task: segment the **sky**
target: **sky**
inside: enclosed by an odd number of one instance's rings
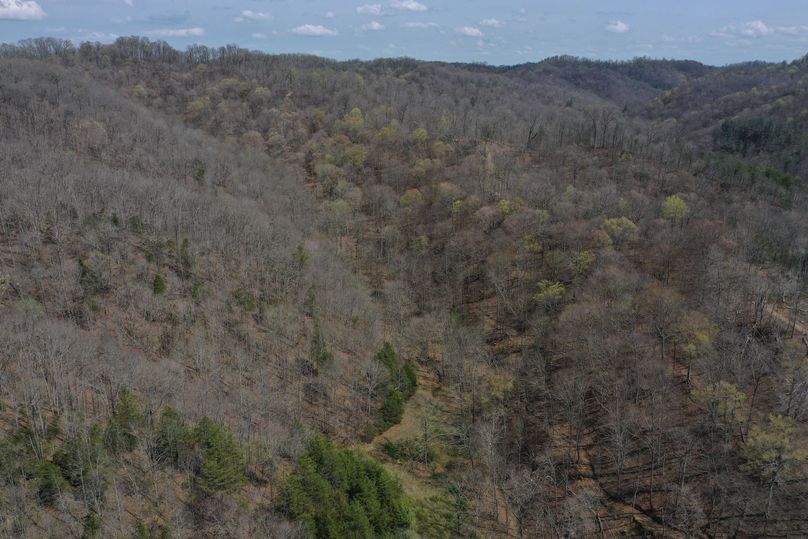
[[[553,55],[565,54],[598,59],[627,59],[638,57],[692,59],[715,65],[753,60],[790,61],[808,53],[808,0],[343,0],[0,0],[0,42],[11,43],[30,37],[53,36],[72,40],[110,42],[120,36],[138,35],[163,40],[180,49],[194,43],[218,46],[233,43],[246,48],[275,53],[308,53],[342,60],[408,56],[419,59],[485,63],[500,65],[537,61]]]

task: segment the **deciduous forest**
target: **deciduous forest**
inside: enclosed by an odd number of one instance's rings
[[[40,38],[0,46],[0,537],[275,538],[805,537],[808,528],[808,56],[786,64],[756,62],[719,67],[672,60],[594,61],[566,56],[508,67],[395,59],[339,62],[306,55],[272,55],[234,47],[174,49],[164,42],[130,36],[107,45]]]

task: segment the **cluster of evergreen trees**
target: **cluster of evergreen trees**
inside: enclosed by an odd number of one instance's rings
[[[311,441],[306,452],[299,461],[295,471],[289,478],[278,504],[279,509],[291,518],[303,522],[311,534],[316,538],[390,537],[411,526],[412,517],[400,484],[377,462],[351,449],[339,449],[323,436],[315,436]]]
[[[193,474],[195,485],[201,493],[210,494],[221,492],[226,493],[235,491],[246,482],[244,473],[245,461],[240,445],[229,431],[219,424],[207,418],[203,418],[193,427],[186,426],[177,412],[170,408],[166,408],[161,417],[157,430],[153,455],[156,460],[168,463],[179,469],[188,471]]]
[[[113,412],[105,424],[96,424],[67,435],[63,443],[58,443],[61,435],[59,416],[53,416],[43,429],[31,421],[25,421],[19,429],[0,444],[0,481],[5,483],[30,482],[41,504],[47,506],[56,505],[62,495],[72,492],[74,497],[83,501],[88,510],[84,518],[84,536],[93,537],[100,530],[99,513],[108,486],[120,460],[142,444],[153,460],[192,474],[195,495],[202,496],[233,492],[245,482],[245,461],[242,449],[234,436],[221,425],[205,417],[194,426],[188,426],[174,409],[165,408],[154,432],[148,431],[144,412],[133,394],[124,390],[117,399]]]
[[[380,413],[382,428],[386,429],[402,420],[405,402],[415,393],[417,386],[417,377],[414,367],[409,363],[400,363],[396,353],[391,344],[386,342],[381,350],[376,354],[376,359],[387,368],[389,375],[388,381],[384,391],[384,398]]]

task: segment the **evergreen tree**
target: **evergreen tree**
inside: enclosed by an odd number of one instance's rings
[[[310,349],[310,358],[315,365],[319,366],[332,362],[334,357],[332,353],[327,348],[324,337],[320,328],[319,322],[315,320]]]
[[[399,367],[399,361],[396,353],[390,342],[385,342],[382,348],[376,355],[376,359],[387,368],[389,376],[380,413],[384,429],[400,422],[403,416],[405,401],[414,394],[417,386],[417,377],[414,368],[409,363]]]
[[[44,505],[53,505],[57,500],[63,489],[67,486],[59,468],[51,462],[44,462],[40,467],[37,473],[38,484],[37,487],[37,499]]]
[[[189,434],[177,412],[170,407],[166,407],[161,415],[158,425],[152,456],[157,462],[165,462],[180,468],[184,456],[187,455],[187,442]]]
[[[231,433],[218,424],[207,418],[203,418],[194,430],[194,438],[199,456],[199,461],[196,480],[198,487],[205,493],[232,492],[239,488],[246,480],[244,474],[245,462],[240,446]]]
[[[98,516],[95,512],[91,511],[86,514],[82,521],[82,525],[83,527],[81,539],[92,539],[98,536],[101,526],[100,520]]]
[[[156,295],[160,295],[166,292],[167,286],[165,278],[162,274],[156,273],[154,277],[153,284],[153,293]]]
[[[135,398],[128,390],[123,390],[119,398],[112,416],[109,420],[105,434],[105,444],[108,450],[113,454],[131,451],[135,448],[138,440],[137,430],[143,425],[143,415]]]

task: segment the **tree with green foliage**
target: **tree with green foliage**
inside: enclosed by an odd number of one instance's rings
[[[323,334],[320,328],[319,320],[315,319],[314,324],[310,347],[310,359],[315,365],[320,366],[327,364],[333,361],[334,357],[332,353],[327,348]]]
[[[298,244],[295,250],[292,255],[293,262],[296,269],[301,272],[307,267],[309,260],[309,255],[306,251],[302,244]]]
[[[556,281],[542,280],[537,285],[538,291],[534,296],[534,300],[545,308],[550,309],[556,306],[562,299],[566,291],[566,289],[562,283]]]
[[[581,277],[586,275],[593,267],[596,261],[596,255],[590,251],[584,250],[574,254],[571,260],[571,265],[576,277]]]
[[[133,539],[170,539],[171,535],[170,528],[166,527],[161,527],[157,533],[153,533],[142,521],[138,521],[135,526],[135,531]]]
[[[303,303],[303,312],[306,316],[313,317],[316,315],[316,294],[313,286],[308,289],[305,299]]]
[[[403,417],[405,400],[400,390],[393,388],[388,388],[386,395],[381,408],[380,413],[384,430],[393,425],[400,423]]]
[[[376,358],[388,371],[388,380],[380,413],[383,428],[386,429],[395,424],[399,423],[403,417],[405,401],[415,393],[417,386],[417,376],[414,368],[408,363],[401,366],[395,350],[389,342],[385,342],[381,350],[376,354]]]
[[[181,270],[181,274],[184,278],[188,278],[191,274],[195,263],[189,240],[186,237],[182,242],[178,251],[178,259]]]
[[[194,430],[193,439],[198,457],[198,463],[196,471],[196,484],[201,491],[207,494],[220,493],[229,493],[235,491],[245,483],[245,460],[240,446],[231,433],[222,426],[207,418],[202,418]]]
[[[100,427],[96,425],[86,431],[82,430],[76,433],[68,439],[63,448],[54,455],[53,460],[69,483],[77,490],[80,497],[91,507],[99,507],[102,502],[112,468],[112,464],[104,444],[104,436]]]
[[[397,356],[395,350],[389,342],[385,342],[382,348],[376,355],[376,359],[389,369],[393,370],[396,366]]]
[[[245,313],[252,311],[258,306],[256,299],[252,293],[241,287],[233,291],[233,298]]]
[[[87,300],[102,293],[107,289],[107,285],[102,276],[102,275],[91,267],[88,262],[80,259],[79,262],[79,283],[82,289],[84,299]]]
[[[429,134],[427,130],[422,127],[418,127],[411,132],[410,137],[411,142],[417,145],[422,145],[426,143],[429,138]]]
[[[340,126],[351,139],[355,140],[359,138],[364,128],[365,123],[364,116],[360,108],[354,107],[351,111],[344,116]]]
[[[42,463],[37,472],[36,478],[37,480],[37,498],[41,504],[48,506],[55,504],[65,487],[67,487],[67,483],[62,474],[60,469],[54,464],[46,461]]]
[[[161,295],[166,292],[167,286],[165,278],[161,273],[156,273],[153,280],[153,291],[154,295]]]
[[[137,84],[133,89],[132,93],[133,97],[140,101],[145,101],[148,96],[147,90],[143,84]]]
[[[361,144],[353,144],[344,149],[343,155],[343,161],[347,164],[351,165],[355,170],[360,170],[364,167],[368,154],[367,148]]]
[[[136,399],[129,391],[124,389],[118,399],[112,415],[108,421],[105,433],[105,445],[112,455],[130,451],[135,448],[139,438],[138,430],[142,427],[144,416]]]
[[[400,371],[402,379],[403,392],[405,399],[408,399],[415,394],[417,387],[417,374],[414,366],[410,363],[405,363]]]
[[[683,199],[677,195],[672,195],[665,198],[662,207],[662,217],[674,224],[683,225],[689,213],[689,207]]]
[[[158,462],[164,462],[172,465],[176,467],[180,467],[187,454],[187,439],[189,436],[188,431],[178,413],[172,407],[166,407],[163,411],[159,420],[152,452],[152,458]]]
[[[315,436],[311,441],[307,450],[298,463],[294,473],[289,476],[278,503],[279,509],[289,517],[302,522],[314,538],[350,538],[393,537],[410,527],[412,522],[409,507],[405,500],[402,487],[378,462],[354,450],[335,448],[332,443],[322,436]]]
[[[98,514],[94,511],[89,511],[82,520],[82,532],[81,539],[93,539],[98,536],[101,528],[101,523]]]
[[[697,388],[692,391],[692,395],[695,402],[706,408],[712,421],[717,423],[727,428],[733,427],[738,419],[736,415],[747,398],[745,394],[734,385],[728,382],[722,380],[702,388]]]
[[[794,437],[796,424],[792,417],[771,414],[765,426],[752,426],[742,449],[746,462],[743,468],[755,476],[768,487],[768,496],[764,511],[765,524],[768,524],[773,496],[775,489],[792,475],[798,465],[808,461],[808,452],[795,442]]]
[[[605,219],[603,223],[603,229],[607,234],[611,241],[617,245],[621,244],[633,237],[638,231],[637,225],[627,217],[621,216],[621,217]]]
[[[196,488],[203,494],[230,493],[236,490],[245,483],[245,459],[241,446],[235,438],[226,428],[206,417],[202,418],[194,428],[187,427],[177,412],[168,406],[162,413],[157,427],[151,455],[155,461],[165,463],[193,474]]]

